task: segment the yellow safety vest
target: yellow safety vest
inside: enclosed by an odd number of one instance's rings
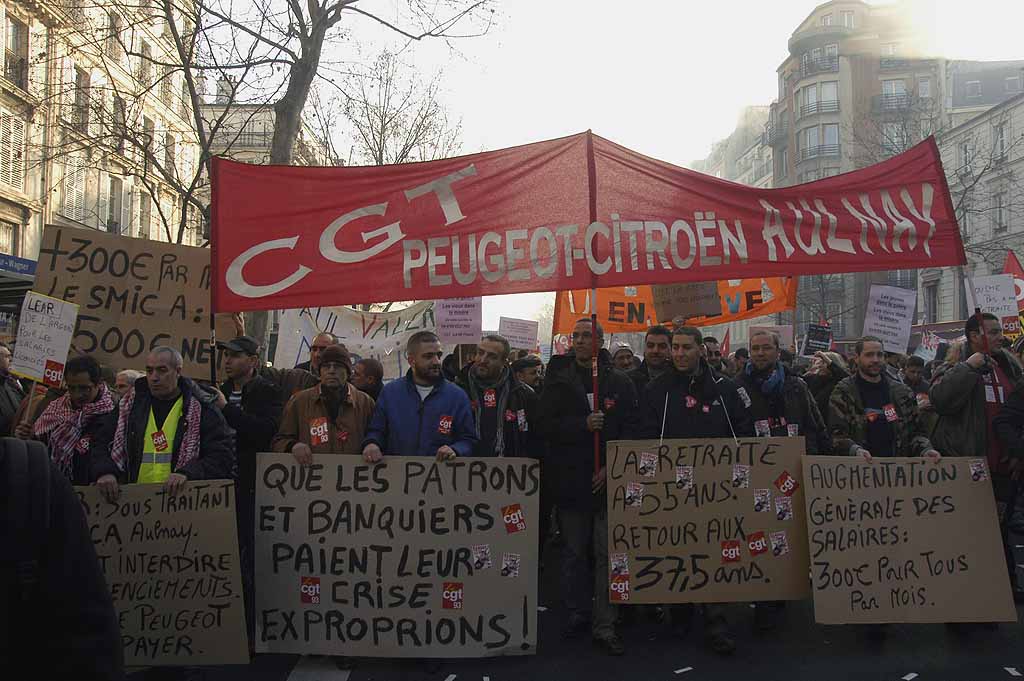
[[[141,484],[150,483],[165,483],[172,472],[171,468],[176,431],[181,418],[183,407],[183,394],[176,401],[169,412],[164,422],[162,431],[156,427],[154,414],[151,407],[144,437],[143,455],[137,482]],[[162,434],[162,438],[153,436]]]

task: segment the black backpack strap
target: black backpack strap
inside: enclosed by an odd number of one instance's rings
[[[40,562],[43,546],[49,533],[50,521],[50,471],[49,454],[47,448],[39,442],[22,440],[15,438],[1,438],[0,444],[5,450],[8,471],[10,508],[9,519],[10,523],[9,534],[14,540],[14,550],[16,577],[21,601],[25,602],[31,599],[38,585]]]

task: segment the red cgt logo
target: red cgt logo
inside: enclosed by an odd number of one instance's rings
[[[511,534],[526,530],[525,517],[520,504],[516,503],[502,508],[502,515],[505,525],[507,533]]]
[[[625,602],[629,600],[630,592],[630,588],[629,575],[613,575],[609,584],[609,600],[613,602]]]
[[[444,415],[439,418],[438,432],[443,435],[450,435],[452,431],[453,416]]]
[[[47,360],[44,366],[43,381],[46,385],[59,388],[62,382],[64,373],[64,364],[51,360]]]
[[[799,483],[785,470],[776,480],[774,484],[781,493],[787,496],[792,496],[799,487]]]
[[[442,593],[442,609],[462,610],[464,594],[463,587],[463,583],[459,582],[444,582]]]
[[[722,541],[721,543],[722,563],[728,563],[739,562],[741,558],[741,548],[739,540],[730,540],[728,541]]]
[[[752,556],[757,556],[767,552],[768,550],[768,541],[763,531],[759,531],[752,534],[748,537],[748,548]]]
[[[300,599],[303,604],[311,604],[315,605],[320,603],[320,577],[301,577],[300,584]]]

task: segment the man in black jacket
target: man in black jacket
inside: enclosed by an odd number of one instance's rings
[[[643,397],[641,438],[699,438],[748,437],[754,434],[751,417],[735,382],[712,370],[702,353],[703,341],[699,328],[682,326],[675,329],[672,338],[673,368],[650,383]],[[724,608],[721,604],[705,604],[706,635],[711,648],[719,654],[728,655],[735,651],[735,642],[729,630]],[[688,635],[694,608],[692,604],[672,608],[672,620],[679,636]]]
[[[25,394],[19,382],[9,373],[12,357],[12,351],[6,343],[0,343],[0,436],[10,436],[14,434],[14,417]]]
[[[672,365],[671,350],[671,331],[665,326],[658,325],[648,328],[645,338],[644,358],[640,367],[628,373],[636,388],[638,397],[642,397],[644,391],[649,383],[670,369]]]
[[[215,397],[181,374],[184,359],[177,350],[163,345],[151,351],[146,360],[146,376],[136,381],[132,391],[119,403],[117,426],[109,456],[96,458],[94,476],[101,491],[110,501],[119,497],[119,483],[162,483],[171,494],[179,492],[188,480],[225,479],[235,477],[235,453],[233,433],[214,404]]]
[[[473,456],[489,457],[496,456],[539,458],[541,454],[540,434],[536,423],[538,398],[532,389],[515,379],[508,365],[511,347],[507,339],[497,334],[491,334],[484,337],[478,345],[474,363],[465,367],[455,382],[468,394],[474,415],[479,440],[474,448]]]
[[[565,546],[562,562],[561,590],[570,614],[565,634],[570,637],[586,629],[592,594],[593,608],[592,635],[596,643],[613,656],[624,654],[624,644],[615,631],[616,608],[609,603],[605,450],[607,441],[631,438],[636,432],[637,400],[634,387],[628,376],[612,366],[609,353],[603,349],[604,337],[600,326],[593,327],[590,318],[576,322],[572,335],[573,349],[567,355],[551,357],[540,404],[540,423],[549,447],[545,470],[551,482]],[[592,362],[595,337],[598,349],[598,393],[596,403],[593,395]],[[583,588],[591,548],[593,552],[593,592]],[[595,463],[595,432],[599,440],[598,459]]]
[[[362,391],[375,401],[379,398],[383,385],[383,378],[384,374],[381,362],[374,358],[363,358],[354,363],[351,382],[357,389]]]
[[[259,452],[271,452],[271,443],[280,423],[283,406],[281,394],[276,385],[257,374],[260,346],[251,336],[241,336],[230,341],[218,343],[217,347],[223,351],[223,366],[228,379],[219,390],[215,390],[215,404],[236,434],[236,456],[238,475],[236,498],[240,554],[245,592],[247,620],[250,642],[254,642],[253,613],[254,562],[253,558],[255,503],[256,457]]]

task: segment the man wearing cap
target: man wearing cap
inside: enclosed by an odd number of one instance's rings
[[[541,372],[542,366],[542,362],[540,358],[535,356],[529,356],[517,360],[512,363],[511,368],[516,380],[529,387],[536,392],[539,393],[542,386],[542,377]]]
[[[630,346],[622,344],[613,351],[612,360],[614,366],[621,371],[628,373],[635,369],[634,362],[634,355]]]
[[[322,332],[315,336],[312,341],[310,347],[310,360],[299,364],[294,368],[306,370],[315,376],[319,376],[319,366],[321,361],[320,356],[323,351],[329,346],[338,344],[338,338],[331,333],[327,332]]]
[[[253,337],[243,335],[227,342],[220,342],[216,345],[222,352],[223,367],[228,379],[218,390],[214,389],[215,405],[236,433],[236,455],[238,470],[236,493],[240,550],[245,590],[247,621],[251,642],[254,633],[252,615],[254,611],[253,589],[253,557],[256,460],[257,453],[270,451],[270,444],[280,421],[283,401],[275,384],[258,375],[260,346]]]
[[[320,354],[318,363],[320,383],[293,396],[285,407],[280,427],[271,445],[274,452],[291,453],[300,464],[307,465],[312,463],[314,454],[362,454],[362,442],[375,405],[374,400],[348,383],[351,372],[351,359],[340,344],[327,346]]]

